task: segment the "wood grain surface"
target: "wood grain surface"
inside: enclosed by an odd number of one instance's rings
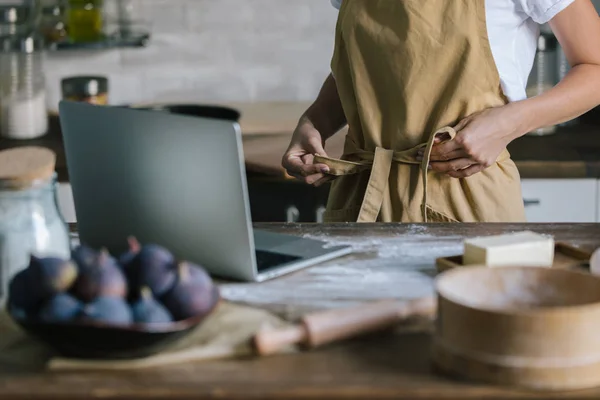
[[[431,339],[426,333],[396,335],[388,332],[329,346],[306,353],[245,360],[198,363],[140,372],[88,373],[73,372],[56,374],[20,370],[13,365],[0,365],[0,399],[67,399],[92,398],[117,399],[429,399],[600,399],[600,389],[566,393],[538,393],[457,381],[433,373],[430,361]],[[354,246],[355,254],[261,284],[222,283],[223,294],[229,299],[273,310],[288,317],[298,316],[308,310],[327,309],[383,298],[412,298],[431,291],[435,272],[435,258],[441,255],[460,254],[462,240],[466,237],[498,234],[526,229],[554,235],[556,239],[587,249],[600,248],[600,225],[544,224],[515,225],[511,224],[464,224],[420,225],[381,224],[363,225],[350,224],[332,225],[278,225],[261,224],[256,227],[296,235],[323,239],[333,243],[346,243]]]

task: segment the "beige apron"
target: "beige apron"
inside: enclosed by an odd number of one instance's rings
[[[445,140],[452,140],[457,133],[452,129],[461,119],[481,110],[506,104],[487,36],[484,0],[344,0],[339,13],[332,69],[349,127],[343,155],[340,160],[315,156],[315,162],[328,164],[334,177],[325,217],[325,222],[520,222],[525,220],[519,173],[505,149],[494,165],[468,178],[458,179],[427,170],[433,140],[437,134],[444,134]],[[425,146],[426,150],[423,162],[416,161],[417,150]]]

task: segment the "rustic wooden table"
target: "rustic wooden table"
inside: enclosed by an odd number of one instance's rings
[[[425,333],[400,335],[381,334],[355,340],[300,354],[275,356],[269,358],[187,364],[167,368],[134,372],[88,373],[49,373],[37,371],[20,371],[9,365],[0,365],[0,399],[64,399],[87,398],[120,399],[200,399],[204,398],[229,399],[496,399],[600,399],[600,389],[568,393],[537,393],[456,381],[434,374],[429,361],[430,336]],[[590,250],[600,247],[600,225],[512,225],[508,224],[448,225],[345,225],[260,225],[256,227],[352,245],[356,252],[352,255],[263,284],[243,284],[225,283],[221,286],[225,297],[230,300],[267,308],[277,313],[293,317],[310,310],[338,307],[383,298],[413,298],[433,293],[434,258],[461,253],[461,241],[466,237],[503,233],[526,229],[554,235],[558,239]]]

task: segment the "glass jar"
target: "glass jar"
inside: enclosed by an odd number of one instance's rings
[[[43,70],[44,50],[43,43],[40,38],[28,37],[23,39],[15,38],[6,38],[1,42],[0,57],[0,134],[6,138],[17,139],[32,139],[45,135],[48,129],[48,115],[46,105],[46,96],[45,79]]]
[[[99,105],[108,105],[108,78],[99,76],[76,76],[65,78],[61,81],[62,95],[64,100],[83,102]]]
[[[67,15],[67,22],[70,39],[74,42],[96,42],[101,40],[103,36],[104,17],[103,8],[104,0],[69,0],[69,5]]]
[[[24,147],[0,152],[0,301],[5,302],[8,284],[13,276],[28,266],[31,255],[42,257],[56,257],[66,259],[70,258],[70,237],[68,227],[59,210],[57,198],[57,183],[54,171],[54,153],[47,149],[32,147]]]
[[[550,33],[541,33],[538,39],[537,50],[533,67],[532,72],[529,78],[527,88],[527,97],[534,97],[543,93],[554,87],[558,83],[557,60],[557,52],[558,42],[555,36]],[[528,134],[540,136],[555,133],[557,126],[549,126],[534,131]]]
[[[46,43],[51,45],[63,41],[67,38],[66,20],[66,10],[67,8],[65,2],[61,0],[57,0],[46,4],[42,7],[41,18],[39,25],[39,30],[43,36]]]
[[[37,25],[40,12],[40,0],[6,0],[0,2],[0,37],[10,37],[26,35],[30,33]]]

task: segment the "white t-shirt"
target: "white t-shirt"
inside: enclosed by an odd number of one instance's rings
[[[537,39],[539,35],[539,24],[545,24],[575,0],[485,0],[488,35],[493,55],[501,80],[501,85],[506,96],[512,101],[518,101],[526,98],[526,86],[533,64],[537,47]],[[338,10],[343,0],[331,0],[332,3]]]

